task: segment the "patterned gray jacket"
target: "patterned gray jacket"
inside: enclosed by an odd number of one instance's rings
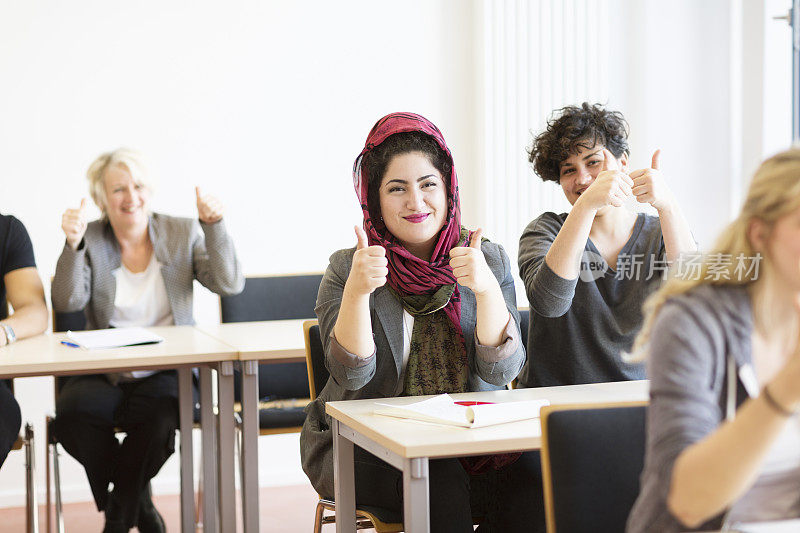
[[[213,224],[204,224],[195,219],[173,217],[156,213],[150,216],[148,230],[156,258],[161,264],[161,270],[175,325],[193,325],[193,279],[197,280],[211,291],[224,296],[240,293],[244,286],[244,279],[231,237],[227,234],[223,220]],[[85,311],[88,329],[103,329],[108,327],[114,308],[116,285],[114,273],[121,265],[121,255],[119,245],[107,220],[96,220],[89,223],[83,240],[76,251],[66,244],[58,260],[52,286],[52,302],[55,312]]]

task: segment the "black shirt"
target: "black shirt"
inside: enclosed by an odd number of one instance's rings
[[[10,272],[21,268],[36,267],[31,240],[23,224],[16,217],[9,215],[0,215],[0,303],[0,319],[6,318],[8,314],[8,307],[6,303],[5,275]]]

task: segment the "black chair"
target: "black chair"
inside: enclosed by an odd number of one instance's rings
[[[26,495],[26,533],[32,533],[38,532],[38,509],[35,485],[35,466],[34,461],[35,451],[34,434],[33,427],[30,423],[26,422],[24,426],[23,434],[19,435],[12,446],[12,451],[19,450],[24,450]],[[6,380],[13,395],[14,389],[13,380]]]
[[[310,320],[303,323],[306,351],[306,364],[308,371],[308,384],[312,400],[316,398],[317,394],[323,389],[329,378],[329,374],[324,362],[325,357],[317,320]],[[357,529],[374,529],[378,533],[393,533],[403,531],[402,517],[397,513],[384,509],[365,506],[356,506],[356,523]],[[335,502],[324,498],[320,496],[315,513],[314,533],[320,533],[322,525],[335,523],[335,515],[324,516],[325,511],[335,512]]]
[[[54,416],[46,416],[46,440],[47,444],[46,469],[46,482],[47,486],[46,497],[47,531],[52,531],[51,526],[52,515],[51,504],[55,503],[55,529],[58,533],[64,531],[60,476],[60,459],[59,443],[53,430]],[[76,331],[86,330],[86,318],[83,311],[67,312],[56,312],[52,314],[53,332]],[[58,398],[59,393],[66,381],[67,377],[54,377],[54,397]],[[193,417],[194,427],[199,429],[200,413],[199,404],[195,404]],[[51,492],[51,485],[55,485],[55,502],[52,501]],[[199,520],[200,504],[201,497],[198,500],[196,522]],[[52,462],[52,475],[53,483],[51,483],[51,460]],[[199,484],[202,488],[202,477]],[[123,432],[120,428],[116,432]]]
[[[528,332],[530,312],[529,308],[519,308],[518,310],[520,318],[519,327],[520,325],[521,341],[526,352],[526,358],[527,356],[527,348]],[[518,388],[518,379],[514,378],[510,384],[509,382],[508,388],[513,389]]]
[[[542,409],[542,462],[545,508],[548,533],[613,532],[624,532],[629,513],[639,493],[639,479],[644,463],[646,402],[629,402],[625,403],[548,406]]]
[[[521,341],[527,352],[528,342],[527,344],[528,339],[530,314],[530,310],[527,308],[519,309],[520,323]]]
[[[54,416],[47,416],[45,425],[46,433],[46,482],[47,486],[46,495],[46,515],[47,531],[52,531],[51,522],[53,518],[51,488],[54,484],[55,502],[55,530],[59,532],[64,531],[60,476],[60,453],[57,440],[53,430]],[[53,332],[74,331],[86,330],[86,318],[83,311],[67,312],[57,312],[53,311],[52,316]],[[65,378],[54,377],[54,397],[58,398],[58,393],[63,386]]]
[[[322,273],[316,274],[247,277],[243,291],[239,295],[220,298],[221,318],[223,323],[236,322],[299,319],[310,319],[315,317],[314,311],[318,290],[322,277]],[[259,426],[261,435],[277,433],[299,432],[305,419],[304,409],[309,400],[308,375],[305,363],[259,364]],[[235,401],[241,402],[241,380],[237,369],[234,378],[234,389]]]
[[[325,386],[329,378],[329,373],[325,365],[324,360],[325,359],[323,346],[321,340],[319,325],[317,320],[308,320],[303,323],[306,354],[306,362],[308,377],[308,382],[311,400],[315,399]]]

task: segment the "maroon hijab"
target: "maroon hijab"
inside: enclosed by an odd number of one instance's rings
[[[392,113],[382,118],[374,125],[367,138],[364,148],[356,159],[353,172],[355,190],[360,202],[364,218],[364,227],[370,245],[379,245],[385,248],[388,261],[388,284],[400,295],[432,294],[443,285],[455,284],[455,290],[444,311],[460,332],[461,301],[456,280],[449,262],[449,251],[456,246],[466,246],[468,241],[459,242],[460,232],[460,206],[457,178],[452,156],[439,129],[424,117],[413,113]],[[382,220],[373,220],[368,209],[368,190],[370,178],[361,164],[365,154],[379,145],[393,133],[419,131],[432,137],[449,158],[451,163],[447,215],[429,262],[419,258],[409,252],[386,227]]]

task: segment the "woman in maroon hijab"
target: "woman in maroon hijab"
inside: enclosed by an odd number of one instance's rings
[[[516,376],[525,360],[509,259],[501,246],[481,238],[481,229],[471,232],[460,225],[460,207],[457,178],[451,154],[438,128],[423,117],[410,113],[393,113],[377,121],[354,165],[354,184],[364,216],[363,228],[355,227],[357,247],[334,252],[320,287],[316,308],[330,379],[310,407],[300,440],[303,467],[317,491],[325,497],[333,497],[332,437],[325,412],[325,401],[462,392],[502,388]],[[471,477],[479,472],[500,471],[497,497],[502,506],[483,522],[487,530],[496,524],[510,531],[531,530],[531,509],[542,509],[537,457],[515,454],[471,458],[434,460],[429,463],[431,531],[472,531]],[[356,446],[355,457],[356,503],[402,511],[402,476],[399,471]]]

